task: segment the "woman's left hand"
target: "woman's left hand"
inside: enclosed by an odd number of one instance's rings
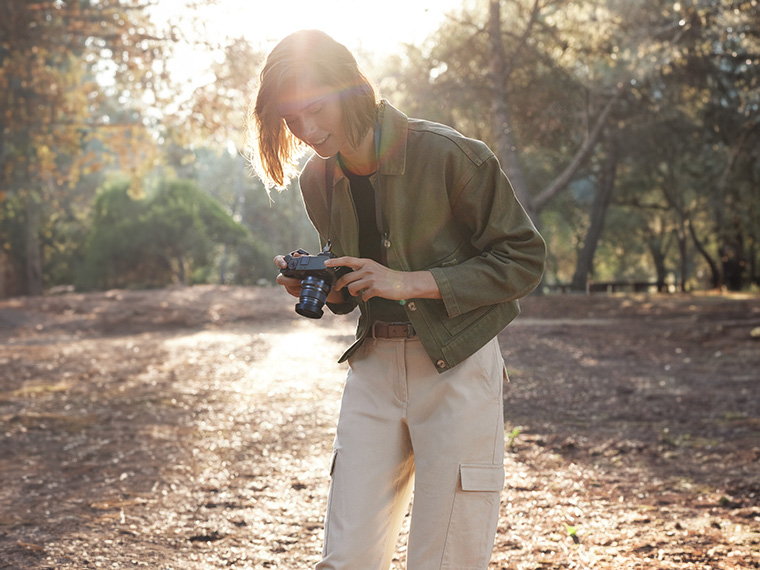
[[[367,301],[375,296],[391,300],[403,300],[413,298],[440,298],[440,292],[432,274],[428,271],[404,272],[393,270],[371,259],[345,256],[324,261],[325,265],[331,267],[343,266],[350,267],[353,271],[348,273],[339,279],[336,284],[337,290],[347,287],[352,296],[359,296],[360,292],[362,300]]]

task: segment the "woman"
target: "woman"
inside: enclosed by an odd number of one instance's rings
[[[252,116],[256,166],[268,185],[284,186],[295,173],[299,151],[308,147],[315,152],[299,177],[305,207],[322,241],[337,257],[325,264],[352,269],[338,280],[327,297],[327,306],[338,315],[360,308],[356,340],[340,360],[349,364],[333,454],[323,553],[318,569],[387,570],[413,487],[414,496],[407,559],[409,569],[486,569],[493,547],[504,475],[504,437],[502,387],[507,376],[496,336],[519,312],[517,299],[528,294],[541,280],[545,254],[545,244],[517,200],[494,155],[482,142],[466,138],[447,126],[408,118],[385,101],[380,101],[348,49],[320,31],[306,30],[287,36],[271,51],[264,66]],[[276,281],[298,297],[300,281],[280,275]],[[283,256],[276,256],[275,265],[285,267]]]

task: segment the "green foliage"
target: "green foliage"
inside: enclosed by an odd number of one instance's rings
[[[514,451],[515,442],[521,431],[519,427],[514,427],[511,431],[507,436],[508,446],[510,451]]]
[[[608,216],[589,274],[598,279],[670,279],[685,289],[722,285],[738,290],[760,282],[760,15],[757,0],[729,2],[702,0],[686,3],[672,0],[650,3],[586,0],[575,2],[518,0],[498,3],[502,26],[499,40],[506,59],[503,86],[491,64],[496,61],[488,0],[468,3],[421,46],[410,46],[405,54],[388,61],[388,80],[380,84],[411,114],[451,124],[468,135],[483,139],[498,152],[494,133],[508,131],[514,142],[511,151],[498,154],[506,171],[523,190],[527,205],[551,186],[589,135],[601,105],[614,92],[621,92],[601,140],[617,140],[617,175]],[[591,199],[597,193],[603,156],[610,151],[599,143],[574,175],[540,210],[540,228],[549,243],[548,281],[567,281],[587,236]],[[509,112],[498,117],[508,123],[493,129],[495,93],[506,102]],[[510,152],[518,156],[517,167],[510,160]]]
[[[107,184],[98,195],[93,210],[93,221],[86,252],[84,266],[78,286],[85,289],[119,287],[146,287],[166,285],[173,282],[192,283],[194,279],[207,280],[214,264],[216,248],[222,245],[233,247],[250,243],[250,233],[227,214],[217,201],[206,194],[193,182],[182,180],[162,181],[154,195],[138,199],[131,198],[129,181],[123,180]]]
[[[147,4],[134,0],[58,2],[51,1],[5,0],[0,5],[0,204],[15,197],[22,208],[1,208],[0,217],[16,216],[11,223],[24,225],[22,244],[13,242],[13,250],[7,255],[14,260],[16,279],[21,293],[40,294],[43,283],[70,277],[71,267],[66,259],[82,230],[71,227],[55,228],[62,219],[64,225],[81,219],[75,201],[88,202],[77,189],[81,180],[104,166],[107,161],[118,162],[125,171],[131,173],[137,190],[145,168],[152,160],[146,121],[133,109],[144,105],[142,95],[152,90],[158,93],[163,84],[153,64],[167,54],[166,45],[169,40],[152,33],[146,10]],[[89,143],[98,138],[109,142],[110,150],[98,155],[88,151]]]
[[[19,196],[11,195],[0,203],[0,249],[0,260],[6,260],[12,270],[7,272],[17,280],[22,280],[25,272],[25,262],[24,249],[25,243],[24,204]],[[13,294],[16,290],[10,286],[17,284],[8,284],[4,285],[0,290],[6,290],[6,294]]]
[[[86,218],[83,213],[64,211],[47,219],[42,236],[43,283],[47,289],[60,285],[67,286],[74,283],[84,261],[84,255],[88,234],[88,227]]]
[[[206,192],[224,205],[226,210],[255,236],[255,243],[221,252],[218,261],[221,281],[242,284],[253,284],[263,280],[272,282],[275,276],[272,260],[275,254],[288,252],[300,247],[315,252],[319,247],[317,235],[306,215],[299,190],[295,186],[282,192],[272,194],[271,199],[258,179],[251,177],[246,163],[241,155],[231,153],[224,149],[200,148],[194,152],[192,175],[199,185]]]
[[[570,524],[565,524],[565,527],[568,534],[576,545],[580,543],[580,539],[578,536],[578,530],[576,526],[568,525]]]
[[[720,286],[741,290],[760,286],[760,11],[757,0],[640,3],[609,0],[500,1],[506,81],[495,86],[488,0],[469,1],[425,41],[377,66],[381,92],[410,115],[441,121],[495,146],[494,92],[510,107],[504,130],[511,134],[516,158],[508,173],[520,172],[528,201],[550,188],[586,140],[606,101],[621,89],[600,141],[620,141],[613,197],[588,275],[598,280],[631,279],[675,282],[687,289]],[[318,244],[295,188],[269,198],[240,157],[248,101],[255,88],[263,51],[240,37],[221,47],[209,71],[215,78],[190,94],[168,87],[166,70],[173,34],[155,33],[143,2],[128,0],[68,2],[9,0],[0,3],[0,249],[3,271],[12,275],[1,294],[38,293],[45,287],[73,283],[86,287],[153,286],[179,281],[251,284],[273,278],[272,256],[299,247],[314,251]],[[592,227],[590,209],[609,148],[600,142],[553,197],[538,208],[540,228],[550,246],[546,284],[569,282]],[[115,171],[130,178],[102,186]]]

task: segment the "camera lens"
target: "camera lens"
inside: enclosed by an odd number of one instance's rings
[[[331,289],[331,283],[320,277],[310,275],[301,281],[301,290],[298,303],[295,308],[296,312],[301,315],[310,318],[318,319],[322,317],[323,313],[322,308]]]

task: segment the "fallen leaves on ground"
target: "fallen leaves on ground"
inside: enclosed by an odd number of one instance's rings
[[[353,334],[353,317],[328,316],[317,322],[295,316],[292,299],[275,289],[205,286],[149,291],[122,291],[1,300],[0,310],[0,568],[27,569],[144,568],[156,569],[306,569],[319,560],[330,455],[345,368],[334,363]],[[507,478],[491,570],[760,569],[760,345],[754,332],[760,325],[758,297],[604,295],[530,297],[523,302],[523,315],[500,335],[511,379],[506,389]],[[402,568],[406,557],[402,535],[394,568]]]

